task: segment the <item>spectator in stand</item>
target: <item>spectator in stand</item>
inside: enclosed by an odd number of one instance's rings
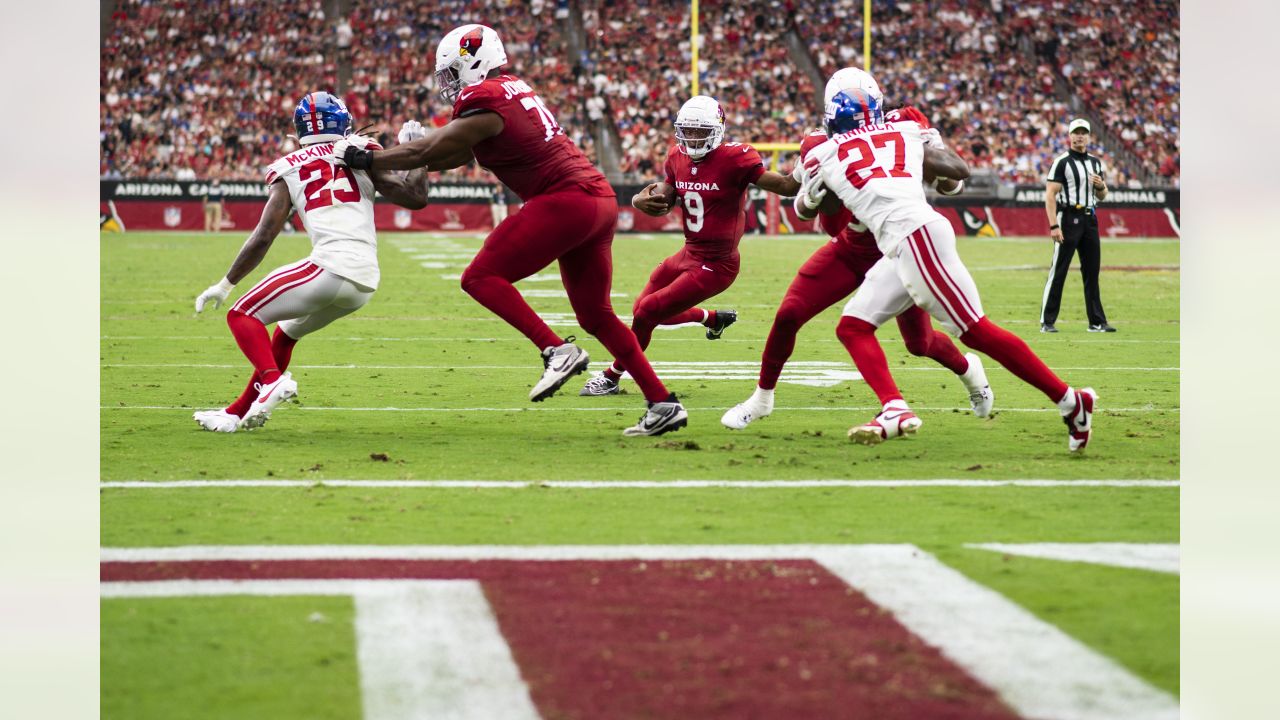
[[[219,179],[214,178],[209,184],[203,197],[204,225],[204,232],[215,232],[221,230],[224,207],[223,191]]]

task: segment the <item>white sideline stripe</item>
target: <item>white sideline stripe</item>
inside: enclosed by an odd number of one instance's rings
[[[536,720],[540,717],[478,581],[457,581],[401,587],[389,592],[355,594],[357,652],[365,720],[407,720],[415,717],[448,720],[490,720],[494,718]]]
[[[701,546],[644,545],[638,546],[195,546],[168,548],[102,548],[102,561],[145,562],[219,560],[386,559],[421,560],[723,560],[812,559],[891,612],[899,622],[999,694],[1015,710],[1025,717],[1067,720],[1175,720],[1178,716],[1178,702],[999,594],[972,581],[913,545],[745,545]],[[128,592],[148,592],[144,586],[168,585],[173,593],[182,580],[159,583],[103,583],[103,596],[126,597]],[[358,583],[362,581],[273,581],[299,584]],[[214,581],[197,581],[186,584],[193,589]]]
[[[417,342],[456,342],[463,341],[510,342],[524,344],[525,340],[519,337],[490,338],[480,337],[413,336],[397,337],[348,337],[319,334],[307,337],[309,343],[319,340],[340,341],[394,341]],[[100,340],[193,340],[226,341],[227,335],[211,336],[207,335],[100,335]],[[1180,340],[1164,340],[1120,339],[1099,336],[1060,338],[1068,342],[1091,343],[1180,344]],[[763,339],[742,339],[722,338],[716,342],[729,343],[750,343],[763,345]],[[663,338],[663,342],[705,342],[704,338]],[[805,343],[839,343],[838,339],[819,338],[806,338]],[[893,337],[881,338],[882,345],[901,342]]]
[[[499,412],[503,413],[524,412],[629,412],[629,408],[616,406],[586,407],[523,406],[517,407],[337,407],[304,405],[296,407],[297,411],[376,412]],[[774,411],[847,412],[882,411],[882,406],[775,406]],[[100,405],[100,410],[121,410],[196,411],[199,407],[189,406],[112,405]],[[1179,408],[1140,407],[1136,408],[1115,408],[1102,406],[1096,412],[1104,416],[1110,413],[1181,413]],[[970,412],[967,407],[953,406],[912,406],[915,411],[948,412],[960,410],[966,413]],[[1057,413],[1057,408],[1021,408],[997,407],[995,412]],[[724,407],[702,407],[686,406],[687,411],[723,413]],[[210,406],[218,404],[211,400]]]
[[[998,692],[1008,704],[1025,717],[1070,720],[1177,720],[1179,711],[1177,701],[1101,655],[992,590],[978,584],[912,545],[892,546],[862,546],[817,556],[822,564],[877,604],[891,611],[899,622]]]
[[[965,547],[1027,557],[1096,564],[1174,574],[1180,574],[1180,544],[1116,543],[1035,543],[1021,544],[981,543],[977,544],[966,544]]]
[[[445,370],[497,369],[526,371],[530,369],[530,364],[518,365],[369,365],[344,364],[310,365],[290,365],[290,369],[332,369],[355,370],[380,369]],[[713,370],[717,368],[742,368],[741,376],[749,378],[755,377],[760,363],[743,361],[666,363],[656,361],[651,363],[656,372],[673,366],[678,368],[703,367]],[[136,363],[105,363],[100,367],[125,368],[197,368],[244,369],[246,364]],[[1179,372],[1181,367],[1140,367],[1114,366],[1110,367],[1060,367],[1055,369],[1062,371],[1130,371],[1153,372]],[[849,363],[813,361],[788,364],[796,369],[816,368],[853,369]],[[940,367],[895,367],[894,372],[950,372],[950,370]],[[727,373],[719,373],[720,377]]]
[[[991,480],[968,479],[904,480],[831,480],[760,481],[712,480],[633,481],[498,481],[476,480],[189,480],[167,481],[105,481],[100,483],[100,489],[275,488],[347,487],[380,488],[482,488],[517,489],[537,487],[567,489],[672,489],[726,488],[747,489],[810,488],[889,488],[944,487],[979,488],[1015,487],[1051,488],[1070,487],[1147,488],[1177,488],[1181,486],[1178,480]]]

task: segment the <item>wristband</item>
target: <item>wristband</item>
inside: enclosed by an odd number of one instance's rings
[[[359,170],[371,170],[373,151],[363,150],[358,148],[353,145],[349,145],[345,150],[343,156],[343,160],[346,165],[352,169]]]
[[[1060,225],[1058,224],[1054,224],[1049,227],[1050,230],[1059,229]]]
[[[233,289],[235,284],[231,282],[225,277],[218,282],[218,287],[225,292],[229,292]]]

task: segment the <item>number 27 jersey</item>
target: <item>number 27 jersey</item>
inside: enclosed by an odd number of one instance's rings
[[[869,126],[835,136],[811,151],[809,160],[818,160],[824,183],[874,235],[880,252],[892,258],[906,236],[939,215],[927,202],[922,184],[923,174],[924,143],[921,124],[910,119]]]
[[[367,172],[340,165],[333,153],[333,142],[305,146],[277,160],[269,166],[266,175],[267,186],[280,180],[286,183],[293,203],[313,245],[310,261],[335,274],[375,290],[380,278],[373,207],[374,183]],[[381,150],[377,142],[364,138],[368,150]]]

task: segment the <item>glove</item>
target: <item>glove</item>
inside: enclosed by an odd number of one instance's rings
[[[793,170],[790,176],[798,183],[804,185],[807,179],[805,168],[802,162],[797,161]]]
[[[373,152],[363,149],[370,140],[362,136],[354,135],[342,139],[335,143],[332,152],[336,159],[342,164],[356,170],[371,170]]]
[[[818,208],[826,197],[828,190],[820,175],[819,174],[809,178],[801,187],[800,196],[808,209],[813,210]]]
[[[218,283],[211,286],[198,295],[195,301],[195,311],[198,313],[202,312],[207,303],[212,302],[215,309],[219,308],[222,303],[226,301],[229,293],[234,286],[225,277]]]
[[[397,136],[397,140],[399,144],[403,144],[426,137],[427,133],[421,123],[415,120],[409,120],[404,123]]]
[[[927,146],[937,150],[944,150],[946,147],[941,138],[939,131],[935,128],[930,127],[922,130],[922,136]]]

